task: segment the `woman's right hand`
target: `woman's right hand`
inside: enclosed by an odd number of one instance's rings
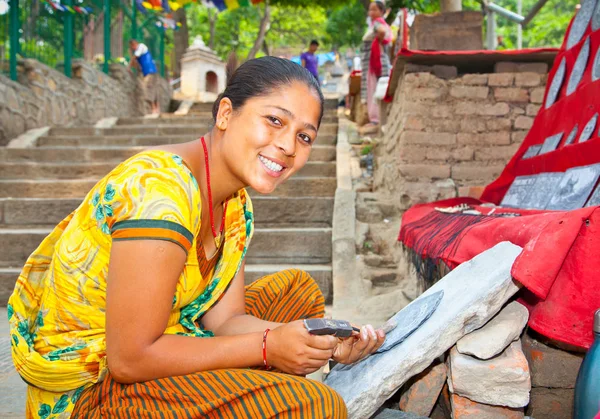
[[[309,334],[302,320],[298,320],[281,326],[269,332],[267,339],[267,361],[269,365],[284,372],[299,375],[306,375],[316,371],[328,362],[333,355],[333,351],[338,343],[338,339],[332,336],[317,336]]]

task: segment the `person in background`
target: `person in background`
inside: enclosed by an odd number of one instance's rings
[[[315,54],[319,46],[319,42],[313,39],[310,43],[308,51],[301,54],[301,58],[302,66],[308,70],[317,80],[319,80],[318,67],[318,59]]]
[[[389,76],[391,69],[391,65],[389,57],[389,48],[392,38],[391,30],[384,18],[386,11],[384,1],[375,1],[370,3],[368,14],[371,22],[367,31],[363,38],[363,42],[361,50],[362,60],[361,101],[367,105],[369,120],[369,124],[362,130],[366,132],[376,128],[379,123],[379,108],[374,97],[378,79],[381,77]]]
[[[134,39],[130,39],[129,44],[132,58],[129,63],[129,68],[133,67],[142,72],[146,98],[146,100],[150,102],[152,114],[159,114],[160,110],[158,102],[158,80],[157,69],[152,56],[148,48],[145,44],[141,43]]]

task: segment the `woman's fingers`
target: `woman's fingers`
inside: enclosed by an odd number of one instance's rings
[[[327,350],[331,350],[335,348],[338,342],[337,338],[333,336],[326,335],[324,336],[310,335],[307,342],[309,346],[316,349]]]

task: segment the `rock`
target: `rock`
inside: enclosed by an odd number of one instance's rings
[[[531,401],[527,409],[527,414],[533,418],[538,419],[563,419],[572,417],[574,398],[574,389],[533,388],[531,394]]]
[[[526,406],[529,402],[529,397],[531,385],[528,363],[521,349],[521,342],[517,341],[512,343],[501,355],[489,360],[480,360],[470,356],[461,354],[455,347],[450,353],[451,376],[453,392],[459,395],[481,403],[518,408]]]
[[[510,297],[518,291],[519,287],[512,279],[510,272],[513,262],[522,250],[519,246],[506,242],[502,242],[459,266],[425,292],[420,299],[443,289],[445,295],[437,309],[427,321],[401,344],[384,353],[371,356],[360,362],[349,366],[336,365],[324,382],[337,391],[346,403],[350,417],[359,418],[368,418],[409,379],[422,371],[454,345],[458,339],[483,325],[497,313]]]
[[[368,224],[357,221],[356,224],[355,235],[355,239],[356,245],[359,250],[360,251],[363,247],[369,233],[369,226]]]
[[[495,317],[491,321],[481,328],[465,336],[457,342],[457,349],[462,354],[475,356],[476,358],[487,360],[502,352],[511,342],[518,339],[529,318],[528,310],[522,305],[517,302],[512,302],[507,306]]]
[[[410,386],[402,395],[399,404],[400,410],[426,416],[430,415],[444,385],[447,378],[447,368],[445,363],[438,362],[428,367],[425,371],[414,377]]]
[[[511,408],[481,404],[455,394],[452,394],[452,414],[454,419],[524,419],[524,413],[522,408]]]
[[[531,372],[532,386],[537,387],[560,388],[574,388],[579,369],[583,360],[584,354],[571,353],[566,351],[550,347],[543,343],[526,334],[523,338],[523,350],[529,363]]]
[[[399,410],[388,409],[384,409],[383,411],[376,415],[373,419],[429,419],[425,416],[421,416],[416,414],[411,413],[403,412]]]
[[[357,204],[356,209],[356,216],[359,221],[366,223],[375,223],[383,221],[383,215],[379,207],[371,203],[365,204]]]

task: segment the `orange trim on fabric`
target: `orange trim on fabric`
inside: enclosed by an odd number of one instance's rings
[[[180,244],[187,252],[192,248],[192,243],[182,234],[172,230],[157,228],[123,228],[125,229],[114,230],[112,234],[113,239],[120,240],[134,239],[143,237],[144,238],[153,239],[151,238],[172,240]]]

